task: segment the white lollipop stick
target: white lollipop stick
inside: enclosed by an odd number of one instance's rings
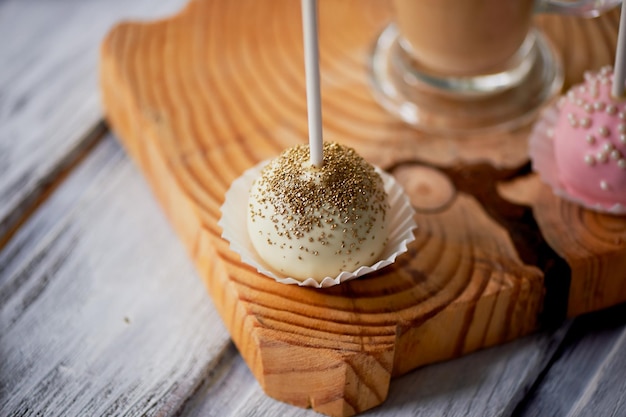
[[[307,103],[310,158],[312,165],[319,167],[323,164],[323,145],[321,111],[320,76],[319,63],[317,17],[317,0],[302,0],[302,12],[305,66]]]
[[[624,94],[626,78],[626,4],[621,5],[621,11],[618,35],[618,38],[614,68],[614,75],[611,94],[616,98],[623,98]]]

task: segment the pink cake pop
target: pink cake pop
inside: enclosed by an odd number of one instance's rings
[[[572,88],[558,103],[559,116],[553,130],[554,146],[554,156],[558,171],[558,178],[565,191],[574,197],[590,204],[609,207],[617,204],[626,205],[626,102],[615,99],[611,94],[613,75],[612,67],[605,67],[596,73],[587,72],[583,83]]]
[[[626,214],[626,101],[616,98],[620,85],[613,85],[613,73],[611,67],[604,67],[597,73],[587,72],[583,83],[574,87],[554,105],[544,110],[534,127],[529,143],[529,151],[534,170],[539,173],[543,181],[550,185],[556,194],[585,207],[599,211],[617,214]]]

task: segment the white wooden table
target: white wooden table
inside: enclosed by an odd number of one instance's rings
[[[98,46],[108,29],[120,19],[153,19],[181,9],[185,0],[0,0],[0,416],[312,416],[318,413],[277,402],[262,392],[232,343],[192,265],[141,176],[104,123],[97,83]],[[425,367],[392,381],[388,401],[364,415],[377,416],[626,416],[626,305],[564,323],[561,327],[445,363]]]

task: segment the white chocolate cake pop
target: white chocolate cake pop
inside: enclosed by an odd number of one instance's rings
[[[574,87],[561,99],[558,105],[559,115],[553,131],[554,149],[554,156],[558,172],[558,178],[565,191],[576,199],[586,202],[591,206],[598,205],[609,207],[613,205],[626,205],[626,102],[614,98],[611,94],[613,75],[611,67],[604,67],[597,73],[586,72],[584,83]]]
[[[352,271],[363,265],[368,265],[374,262],[384,249],[387,241],[389,204],[382,180],[374,168],[352,149],[336,143],[325,142],[323,148],[323,164],[319,168],[311,165],[309,146],[303,145],[288,149],[267,165],[253,184],[249,195],[248,232],[254,248],[262,259],[270,266],[281,273],[300,280],[312,278],[319,282],[326,277],[333,277],[343,271]]]

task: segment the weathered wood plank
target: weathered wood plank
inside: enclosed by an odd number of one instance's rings
[[[97,85],[97,68],[99,44],[104,35],[113,24],[123,18],[154,18],[171,14],[185,4],[184,0],[151,1],[147,0],[76,0],[57,2],[41,0],[7,0],[0,3],[0,116],[0,222],[0,241],[16,224],[28,209],[35,205],[43,192],[67,166],[71,164],[96,138],[87,134],[101,121],[102,113]]]
[[[23,226],[0,254],[0,398],[0,415],[92,416],[101,415],[169,415],[175,412],[205,379],[210,379],[225,357],[235,355],[230,340],[188,258],[150,194],[143,180],[112,137],[108,136]]]
[[[624,377],[626,370],[626,304],[620,306],[581,317],[575,320],[554,362],[546,374],[516,411],[515,417],[563,416],[574,417],[619,416],[626,415],[626,381]]]

